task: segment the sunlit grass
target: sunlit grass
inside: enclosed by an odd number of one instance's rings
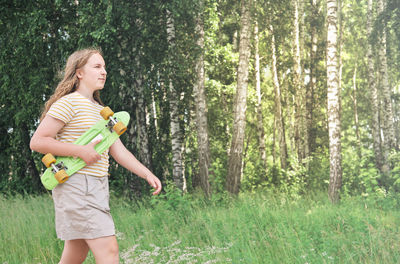
[[[400,232],[399,228],[400,216],[396,203],[384,200],[375,201],[358,198],[347,198],[337,205],[331,205],[325,195],[297,200],[291,200],[280,194],[243,194],[237,199],[225,198],[214,198],[210,202],[198,197],[178,198],[174,196],[160,197],[145,203],[132,203],[124,199],[113,197],[111,203],[112,212],[118,232],[121,263],[308,263],[400,263]],[[56,239],[54,228],[54,211],[51,196],[44,195],[37,197],[26,197],[0,198],[0,237],[1,241],[0,254],[0,263],[56,263],[62,251],[63,243]],[[85,263],[94,263],[93,257],[89,256]]]

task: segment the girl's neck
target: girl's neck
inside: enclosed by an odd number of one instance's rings
[[[86,98],[90,101],[94,103],[95,103],[94,97],[93,96],[93,92],[91,91],[89,91],[85,89],[79,89],[79,86],[78,89],[75,91],[78,93],[82,96]]]

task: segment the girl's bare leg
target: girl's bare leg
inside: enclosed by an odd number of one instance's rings
[[[87,256],[89,249],[88,245],[86,244],[85,240],[81,239],[76,239],[78,240],[66,240],[64,244],[64,249],[59,264],[79,264],[83,263]]]
[[[115,264],[119,263],[119,250],[117,241],[115,236],[106,236],[108,237],[104,237],[93,239],[89,239],[85,240],[87,244],[92,252],[95,258],[96,262],[96,264]]]

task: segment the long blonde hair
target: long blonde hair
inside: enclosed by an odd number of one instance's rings
[[[50,108],[52,104],[62,97],[75,91],[79,84],[79,80],[76,74],[76,70],[82,68],[93,54],[99,54],[103,57],[101,50],[98,48],[88,48],[76,51],[69,56],[64,70],[64,75],[62,80],[58,84],[53,94],[45,104],[40,120],[44,120],[43,119]],[[93,93],[94,100],[98,102],[100,105],[104,105],[100,98],[100,93],[98,90]]]

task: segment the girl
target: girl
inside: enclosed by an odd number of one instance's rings
[[[50,153],[57,156],[72,156],[82,158],[87,165],[71,177],[64,183],[57,186],[52,192],[55,208],[55,217],[57,237],[65,241],[60,263],[81,263],[86,259],[89,249],[93,254],[97,263],[119,263],[118,245],[116,240],[114,224],[109,209],[108,170],[109,160],[109,154],[121,165],[133,173],[145,179],[155,190],[152,195],[160,194],[162,186],[158,178],[136,159],[132,153],[128,151],[119,138],[104,154],[100,155],[93,148],[101,139],[83,146],[71,144],[81,135],[101,118],[99,112],[104,107],[100,99],[99,92],[104,86],[107,74],[104,60],[101,53],[98,49],[86,49],[76,51],[68,58],[63,79],[58,85],[54,93],[45,105],[41,118],[41,122],[31,139],[30,146],[32,150],[45,154]]]

